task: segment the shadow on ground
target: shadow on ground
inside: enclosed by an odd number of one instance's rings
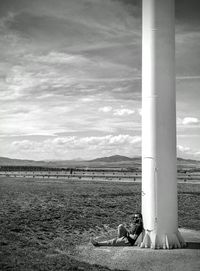
[[[137,246],[130,247],[94,247],[90,244],[83,245],[77,247],[75,258],[79,260],[85,261],[91,264],[97,264],[105,266],[111,269],[115,268],[121,270],[153,271],[181,271],[186,270],[191,271],[195,271],[199,270],[200,262],[200,231],[196,231],[187,229],[180,229],[181,234],[186,242],[188,246],[186,248],[178,249],[163,250],[143,249]]]

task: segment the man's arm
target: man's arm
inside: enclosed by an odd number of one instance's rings
[[[128,234],[127,237],[128,240],[131,245],[134,245],[136,240],[137,240],[137,239],[139,235],[135,234]]]
[[[143,230],[143,225],[141,224],[137,224],[139,225],[135,225],[133,229],[131,230],[129,234],[127,234],[127,238],[130,244],[133,245],[134,245],[135,242],[140,234]]]

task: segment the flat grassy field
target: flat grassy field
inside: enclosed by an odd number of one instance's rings
[[[118,224],[125,222],[129,223],[129,216],[141,208],[141,183],[135,183],[105,182],[89,181],[52,180],[17,178],[6,178],[0,177],[0,221],[1,225],[0,232],[0,270],[80,270],[105,271],[109,269],[95,265],[91,265],[77,261],[69,256],[73,251],[74,246],[85,242],[89,242],[91,236],[108,235],[116,229]],[[200,221],[199,207],[200,205],[200,184],[185,184],[178,184],[178,204],[179,226],[192,229],[199,229]]]

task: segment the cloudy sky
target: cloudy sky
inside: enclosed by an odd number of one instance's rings
[[[0,146],[0,156],[25,159],[71,159],[82,158],[87,159],[118,154],[132,156],[141,155],[141,0],[0,0]],[[200,7],[199,0],[176,0],[176,80],[177,102],[177,130],[178,156],[196,159],[200,159],[200,19],[199,13]]]

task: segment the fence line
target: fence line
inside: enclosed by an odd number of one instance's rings
[[[129,171],[122,172],[116,171],[118,172],[108,172],[102,171],[101,174],[98,170],[98,172],[92,171],[89,172],[85,171],[73,171],[72,173],[68,172],[63,173],[48,172],[40,171],[42,172],[34,171],[0,171],[0,177],[5,177],[26,178],[40,178],[47,179],[51,178],[58,179],[75,179],[86,180],[84,179],[93,180],[100,179],[100,180],[104,179],[105,180],[118,180],[141,181],[142,175],[141,177],[141,173],[137,172],[127,172]],[[183,182],[192,181],[200,181],[200,173],[198,174],[193,173],[189,174],[185,173],[187,174],[178,174],[177,177],[178,180]]]

